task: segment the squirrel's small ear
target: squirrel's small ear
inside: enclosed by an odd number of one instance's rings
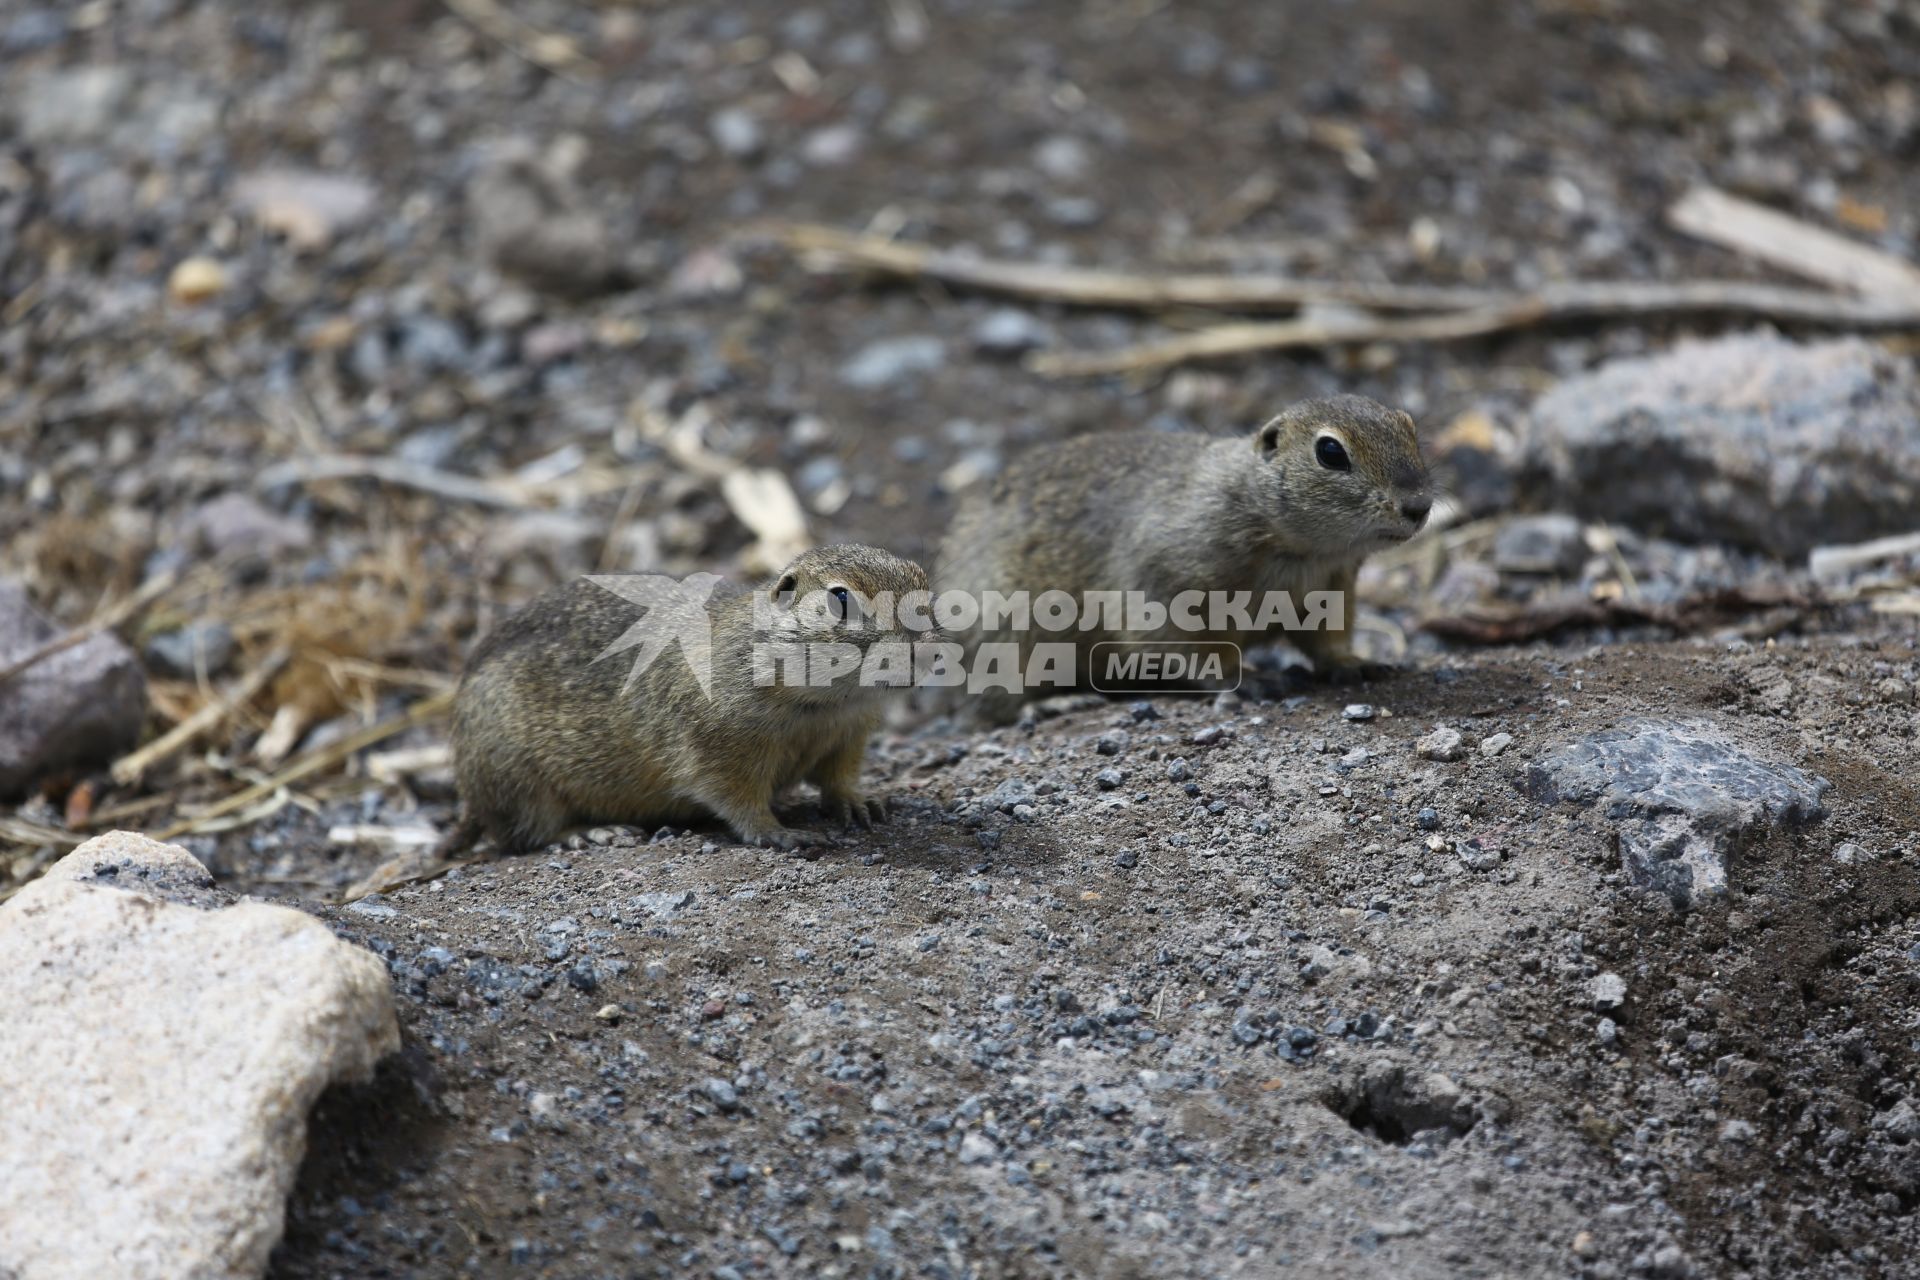
[[[788,607],[797,588],[797,576],[791,572],[787,572],[769,589],[769,599],[778,607],[784,608]]]
[[[1271,459],[1277,451],[1281,432],[1281,424],[1277,418],[1265,424],[1255,433],[1253,442],[1255,451],[1262,459]]]
[[[1403,410],[1397,412],[1397,416],[1404,424],[1409,433],[1417,434],[1417,425],[1412,415]]]

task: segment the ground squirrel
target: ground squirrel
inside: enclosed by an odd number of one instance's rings
[[[1351,648],[1354,576],[1365,555],[1413,536],[1431,508],[1431,487],[1410,417],[1360,396],[1297,403],[1247,437],[1215,438],[1179,433],[1088,434],[1037,449],[1018,459],[963,507],[942,545],[935,569],[938,591],[1067,592],[1084,606],[1090,592],[1133,591],[1166,604],[1181,592],[1284,592],[1342,591],[1346,607],[1335,628],[1285,633],[1324,672],[1349,672],[1360,666]],[[1191,631],[1169,625],[1152,631],[989,632],[978,626],[957,636],[970,659],[988,640],[1020,643],[1022,666],[1036,641],[1072,641],[1085,682],[1092,645],[1104,641],[1228,640],[1243,646],[1280,636],[1238,629]],[[977,716],[1001,723],[1016,716],[1023,695],[987,692],[969,700]]]
[[[644,614],[637,604],[593,580],[578,579],[545,595],[503,623],[475,649],[455,701],[452,738],[463,816],[441,853],[455,854],[484,834],[508,852],[544,845],[578,825],[671,822],[717,816],[744,842],[790,849],[819,840],[817,834],[783,827],[770,806],[777,793],[800,780],[815,783],[828,816],[865,825],[886,816],[885,802],[862,795],[859,779],[868,738],[879,723],[885,688],[863,684],[856,669],[823,685],[758,682],[755,651],[764,673],[771,643],[852,646],[864,658],[878,641],[916,641],[887,603],[928,589],[922,567],[871,547],[838,544],[807,551],[754,593],[730,592],[693,608],[706,622],[708,686],[702,689],[698,645],[654,635],[647,642],[664,644],[631,682],[635,653],[613,649]],[[795,669],[774,667],[784,681]]]

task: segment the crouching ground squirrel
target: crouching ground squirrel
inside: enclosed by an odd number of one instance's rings
[[[636,603],[591,580],[579,579],[548,593],[506,621],[475,649],[455,701],[452,739],[463,818],[440,855],[456,854],[484,834],[508,852],[544,845],[579,825],[670,822],[717,816],[744,842],[790,849],[819,841],[816,833],[783,827],[770,806],[779,791],[799,781],[815,783],[828,817],[867,825],[886,816],[885,802],[862,794],[860,777],[867,741],[879,722],[886,687],[864,683],[860,661],[836,673],[820,655],[866,657],[876,643],[917,641],[887,604],[929,588],[922,567],[871,547],[839,544],[807,551],[754,593],[731,593],[695,607],[695,636],[649,636],[653,656],[629,683],[637,651],[615,647],[643,615]],[[785,661],[769,664],[785,644],[788,656],[805,647],[814,684]]]
[[[1341,591],[1345,603],[1328,628],[1284,632],[1324,674],[1352,673],[1360,667],[1351,647],[1356,569],[1369,553],[1408,539],[1423,525],[1431,506],[1431,488],[1411,417],[1360,396],[1297,403],[1241,439],[1169,433],[1088,434],[1034,450],[1017,460],[963,507],[941,548],[935,572],[939,592],[1067,592],[1085,612],[1090,593],[1137,592],[1164,605],[1185,591],[1251,593],[1256,604],[1269,592]],[[996,630],[978,626],[957,636],[970,661],[988,641],[1017,643],[1023,672],[1034,643],[1072,641],[1079,683],[1087,681],[1094,645],[1102,642],[1230,641],[1238,645],[1282,638],[1278,631],[1177,628],[1170,619],[1157,629]],[[1022,694],[987,692],[967,701],[986,720],[1003,722],[1017,715]]]

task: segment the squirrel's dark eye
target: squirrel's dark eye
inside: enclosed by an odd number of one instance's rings
[[[1338,440],[1331,436],[1321,436],[1315,442],[1315,458],[1325,468],[1338,471],[1351,471],[1351,461],[1345,448]]]
[[[850,599],[848,590],[842,586],[836,586],[829,589],[829,595],[833,603],[834,612],[836,617],[844,621],[850,616]]]

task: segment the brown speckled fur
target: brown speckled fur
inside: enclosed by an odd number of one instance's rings
[[[463,818],[444,851],[452,854],[484,834],[508,851],[549,844],[571,827],[593,823],[659,824],[717,815],[745,842],[789,848],[813,841],[813,834],[782,827],[769,805],[780,791],[803,780],[818,785],[829,816],[866,823],[885,816],[885,804],[862,795],[859,780],[867,740],[879,721],[885,688],[861,688],[846,679],[828,688],[756,687],[752,676],[753,596],[717,593],[708,603],[712,626],[711,698],[701,687],[677,646],[664,651],[624,693],[632,652],[595,659],[642,615],[638,606],[582,578],[537,599],[501,625],[474,650],[456,700],[452,735]],[[808,551],[760,593],[793,578],[799,596],[838,583],[869,596],[927,589],[922,568],[874,548],[843,544]],[[923,638],[909,632],[831,626],[802,635],[802,639],[859,643]]]
[[[1082,601],[1090,591],[1142,591],[1165,604],[1181,591],[1287,591],[1344,590],[1348,608],[1341,629],[1287,633],[1321,671],[1351,668],[1352,593],[1356,571],[1366,554],[1409,538],[1422,524],[1431,490],[1411,417],[1361,397],[1343,396],[1293,405],[1248,437],[1221,438],[1171,433],[1089,434],[1037,449],[1018,459],[962,508],[940,550],[935,573],[938,591],[1066,591]],[[1100,630],[990,635],[978,628],[957,638],[969,655],[988,641],[1020,642],[1023,661],[1036,640],[1073,640],[1084,664],[1093,644],[1114,640],[1229,640],[1244,646],[1263,637],[1241,632],[1182,632],[1169,625],[1152,634]],[[984,692],[966,699],[980,719],[1002,723],[1017,715],[1021,696]],[[1352,461],[1351,471],[1330,471],[1314,459],[1315,440],[1330,432],[1342,440]]]

